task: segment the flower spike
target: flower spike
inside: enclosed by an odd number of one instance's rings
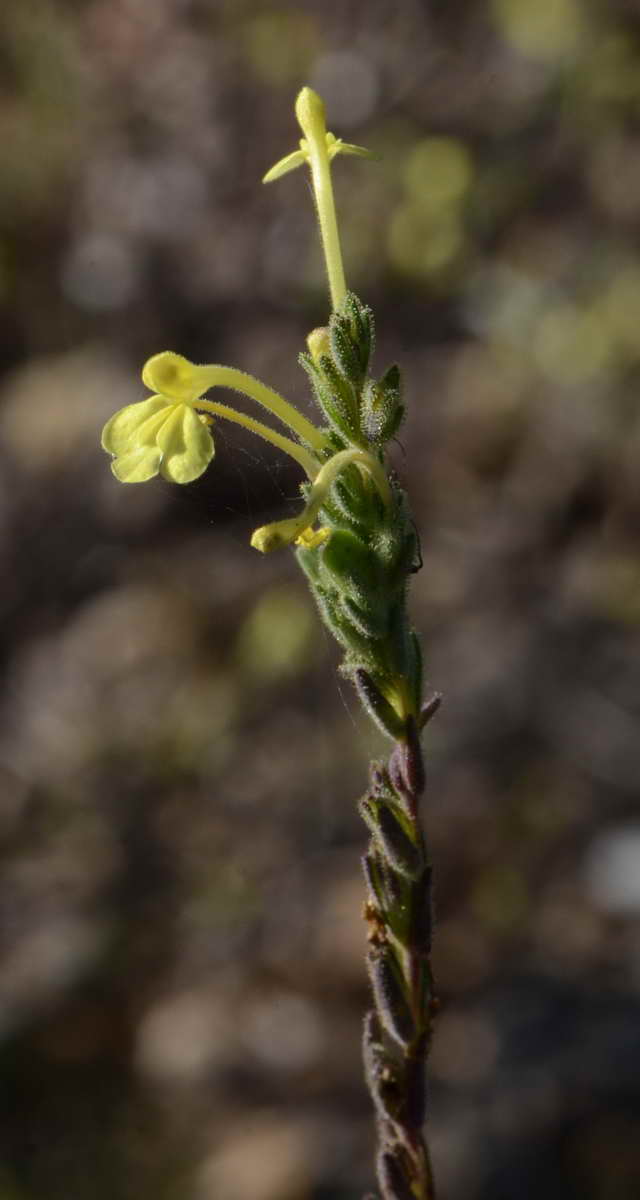
[[[103,428],[102,447],[113,456],[112,469],[118,480],[136,484],[157,475],[182,484],[200,477],[215,454],[212,431],[216,417],[232,421],[286,452],[307,473],[299,514],[255,529],[250,544],[263,553],[293,545],[322,619],[343,650],[342,672],[353,681],[366,712],[394,744],[387,763],[373,763],[368,791],[358,807],[372,835],[364,863],[369,895],[364,914],[369,928],[368,965],[375,1005],[366,1022],[364,1053],[366,1075],[378,1118],[378,1180],[380,1193],[392,1200],[434,1200],[432,1171],[421,1129],[426,1113],[424,1070],[437,1003],[429,955],[432,929],[431,866],[418,812],[425,781],[419,734],[437,706],[439,695],[423,702],[423,655],[407,611],[407,585],[421,558],[418,535],[408,498],[384,455],[404,416],[400,371],[394,364],[378,377],[369,374],[374,344],[373,312],[345,284],[331,180],[331,162],[340,154],[373,158],[365,148],[345,143],[326,130],[324,106],[319,96],[307,86],[298,94],[295,111],[303,134],[298,147],[265,175],[266,183],[306,163],[310,169],[332,304],[326,324],[312,330],[298,362],[308,374],[324,427],[318,428],[279,394],[245,372],[216,364],[195,364],[173,351],[156,354],[145,363],[142,376],[152,395],[115,413]],[[228,388],[258,403],[287,430],[283,433],[206,395],[210,388]]]

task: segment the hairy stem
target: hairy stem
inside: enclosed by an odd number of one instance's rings
[[[403,411],[399,370],[392,366],[377,381],[365,378],[373,339],[373,314],[350,293],[329,322],[329,351],[307,365],[317,400],[331,421],[334,438],[349,442],[324,464],[309,494],[321,502],[322,538],[298,545],[297,558],[309,581],[323,619],[344,650],[343,673],[352,679],[366,713],[394,744],[388,763],[373,763],[368,791],[358,805],[372,837],[363,863],[368,886],[368,966],[374,1005],[366,1020],[364,1046],[366,1077],[376,1110],[379,1136],[377,1169],[382,1200],[434,1200],[434,1188],[430,1162],[422,1132],[426,1109],[425,1066],[436,1004],[430,960],[431,926],[431,870],[420,822],[420,802],[426,780],[419,731],[437,708],[438,696],[422,705],[422,649],[407,612],[408,579],[422,565],[418,535],[406,494],[384,460],[381,448],[397,430]],[[273,526],[257,533],[270,538]],[[359,449],[360,439],[370,448]]]
[[[302,88],[296,103],[296,115],[305,135],[320,233],[333,309],[337,310],[347,295],[331,177],[330,161],[327,146],[327,135],[323,102],[310,88]]]
[[[420,822],[419,806],[424,787],[424,765],[415,718],[407,718],[404,735],[397,740],[386,767],[374,762],[363,814],[373,834],[364,863],[369,889],[367,909],[369,950],[367,958],[374,1004],[365,1021],[364,1056],[367,1080],[377,1113],[378,1139],[378,1182],[383,1200],[434,1200],[435,1192],[429,1153],[422,1132],[426,1111],[425,1065],[431,1041],[433,1017],[437,1007],[431,963],[431,872]]]

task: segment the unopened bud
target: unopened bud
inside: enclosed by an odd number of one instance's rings
[[[295,113],[299,124],[306,138],[312,138],[314,134],[320,132],[324,138],[325,130],[325,109],[322,98],[312,89],[305,85],[298,94],[295,105]]]
[[[321,356],[329,356],[331,352],[330,337],[328,327],[324,326],[313,329],[306,339],[309,352],[314,362],[318,362]]]

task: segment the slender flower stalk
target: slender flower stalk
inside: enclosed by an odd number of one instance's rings
[[[195,365],[171,351],[152,356],[143,369],[143,380],[154,394],[117,412],[103,428],[102,445],[113,457],[112,471],[123,482],[141,482],[157,475],[184,484],[204,473],[214,454],[211,425],[215,417],[231,420],[285,451],[301,466],[309,480],[301,485],[303,505],[299,514],[258,528],[250,539],[253,547],[265,553],[293,544],[323,620],[343,649],[342,673],[351,680],[369,717],[393,745],[388,760],[372,763],[368,788],[358,807],[371,836],[363,862],[367,889],[368,967],[373,1005],[365,1020],[364,1063],[378,1128],[377,1177],[382,1200],[435,1200],[433,1174],[422,1130],[426,1114],[425,1066],[437,1004],[431,967],[431,868],[419,813],[426,780],[419,734],[440,705],[438,694],[424,701],[421,645],[407,614],[408,581],[421,564],[418,539],[407,496],[385,460],[386,446],[398,431],[404,415],[400,371],[394,364],[378,377],[369,375],[374,343],[373,313],[346,287],[331,184],[330,163],[340,153],[368,156],[368,150],[345,144],[326,131],[322,100],[308,87],[297,98],[296,115],[304,133],[299,149],[283,158],[264,176],[267,183],[306,163],[310,167],[332,307],[327,326],[311,331],[301,361],[323,420],[319,428],[276,392],[242,371],[220,365]],[[214,387],[228,387],[256,401],[291,432],[289,437],[233,408],[203,396]]]
[[[263,182],[271,182],[306,162],[310,166],[314,197],[333,310],[337,310],[343,302],[347,292],[341,252],[330,167],[330,163],[337,154],[343,153],[365,157],[374,157],[368,149],[343,142],[327,131],[324,105],[319,95],[308,87],[304,87],[297,97],[295,111],[298,122],[305,136],[300,142],[300,149],[280,160],[264,175]]]
[[[316,451],[321,451],[327,448],[327,437],[290,403],[272,389],[251,375],[235,368],[213,364],[197,365],[172,352],[164,352],[153,356],[147,361],[142,373],[143,382],[153,391],[197,401],[200,408],[205,407],[199,398],[209,389],[219,387],[233,390],[254,400],[266,409]]]
[[[299,444],[271,429],[263,423],[221,403],[198,399],[197,408],[223,418],[239,425],[254,433],[277,448],[282,450],[302,467],[310,480],[314,480],[319,472],[320,466],[318,460]]]
[[[326,141],[327,135],[324,106],[318,94],[307,87],[302,89],[296,101],[296,116],[307,141],[318,218],[333,308],[338,309],[346,294],[346,289],[327,146]]]

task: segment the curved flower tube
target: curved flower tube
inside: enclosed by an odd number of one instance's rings
[[[314,481],[307,504],[299,516],[272,523],[257,529],[251,537],[251,546],[265,554],[295,542],[308,548],[321,543],[329,534],[324,528],[314,533],[311,529],[332,485],[340,473],[352,464],[358,464],[371,476],[386,506],[391,505],[391,490],[384,470],[372,454],[359,449],[347,449],[336,454],[321,468]]]
[[[146,363],[142,372],[143,383],[151,390],[187,403],[198,401],[199,407],[204,407],[199,398],[212,387],[223,387],[236,391],[253,399],[265,408],[315,450],[322,451],[328,444],[325,435],[291,404],[276,392],[251,375],[238,369],[215,364],[196,365],[177,353],[165,351],[151,357]]]

